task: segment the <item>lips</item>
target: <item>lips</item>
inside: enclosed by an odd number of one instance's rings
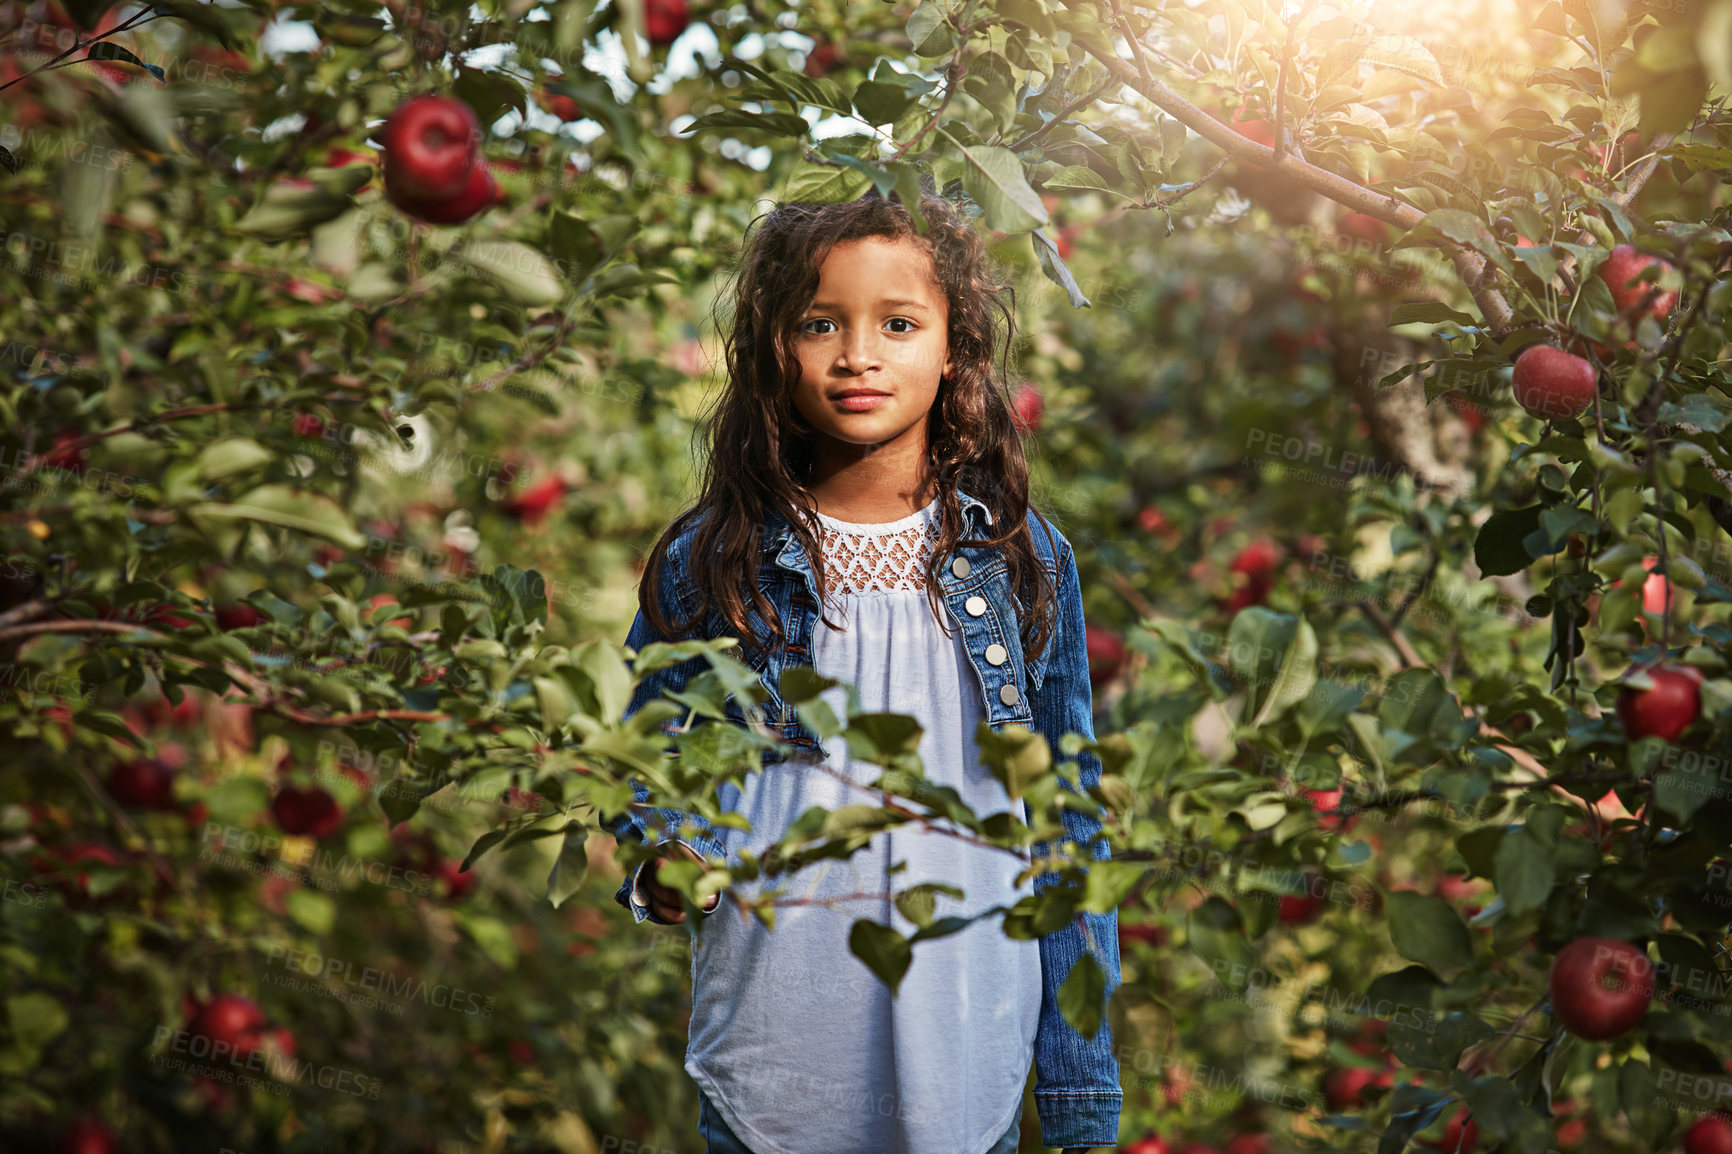
[[[858,397],[888,396],[889,394],[881,390],[865,389],[858,388],[840,391],[832,394],[832,399],[837,400]]]

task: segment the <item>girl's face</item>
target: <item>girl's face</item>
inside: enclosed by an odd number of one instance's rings
[[[793,404],[822,438],[854,446],[882,448],[907,437],[924,442],[926,422],[942,377],[950,371],[947,299],[935,278],[930,256],[911,238],[866,237],[834,244],[821,266],[815,298],[798,324],[795,343],[802,371]]]

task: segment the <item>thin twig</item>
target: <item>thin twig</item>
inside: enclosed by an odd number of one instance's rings
[[[1353,209],[1408,231],[1424,221],[1426,213],[1387,193],[1380,193],[1312,164],[1293,152],[1281,156],[1278,161],[1272,148],[1248,139],[1178,94],[1157,78],[1144,80],[1132,64],[1080,41],[1082,49],[1101,62],[1115,77],[1237,160],[1274,171],[1299,185]],[[1482,282],[1487,260],[1464,244],[1449,243],[1448,250],[1459,276],[1470,288],[1492,335],[1501,337],[1514,325],[1514,313],[1501,290]]]
[[[125,23],[107,31],[93,36],[88,40],[76,40],[75,44],[36,68],[0,85],[2,91],[36,74],[59,66],[61,61],[82,49],[86,49],[93,44],[124,31],[128,31],[141,24],[160,18],[166,14],[156,12],[148,5]],[[83,61],[71,61],[68,63],[78,63]]]

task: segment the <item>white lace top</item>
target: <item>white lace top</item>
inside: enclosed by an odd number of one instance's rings
[[[897,997],[849,951],[848,932],[857,918],[870,918],[910,935],[915,928],[885,896],[927,881],[959,886],[966,898],[935,897],[935,918],[1012,904],[1032,886],[1014,887],[1017,858],[913,825],[880,834],[848,861],[824,861],[774,883],[784,890],[773,932],[730,902],[694,924],[693,1007],[685,1068],[740,1139],[756,1154],[986,1154],[1018,1116],[1042,998],[1038,942],[1007,940],[996,917],[986,917],[961,933],[917,944]],[[813,665],[820,673],[858,686],[865,711],[913,714],[924,727],[918,750],[931,780],[952,787],[981,815],[1005,811],[1010,799],[980,762],[973,734],[983,715],[983,693],[954,620],[947,635],[930,609],[923,578],[937,529],[937,500],[907,518],[876,525],[849,524],[821,514],[823,550],[838,630],[820,626],[813,639]],[[872,803],[879,767],[853,758],[840,738],[823,764],[778,763],[748,778],[743,789],[722,787],[721,802],[750,820],[751,831],[717,829],[733,861],[743,848],[762,855],[808,807]],[[839,686],[824,697],[843,716],[847,696]]]
[[[860,525],[842,522],[820,513],[820,544],[826,567],[826,598],[835,592],[854,593],[890,591],[924,591],[925,575],[937,535],[937,498],[926,509],[901,520],[875,525]]]

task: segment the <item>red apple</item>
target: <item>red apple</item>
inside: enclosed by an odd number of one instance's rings
[[[1693,667],[1677,664],[1663,664],[1645,670],[1654,687],[1643,690],[1627,685],[1621,691],[1615,708],[1630,741],[1636,741],[1649,736],[1658,736],[1670,744],[1699,716],[1702,674]]]
[[[1220,1154],[1217,1148],[1207,1143],[1189,1143],[1180,1150],[1179,1154]]]
[[[1642,560],[1649,573],[1642,586],[1642,612],[1665,615],[1677,600],[1676,591],[1666,576],[1658,570],[1658,558],[1650,555]],[[1621,588],[1622,580],[1612,582],[1612,588]]]
[[[645,0],[644,7],[645,32],[652,45],[665,46],[676,40],[689,24],[689,17],[687,0]]]
[[[1641,252],[1631,245],[1624,244],[1614,247],[1607,259],[1598,266],[1596,273],[1610,288],[1615,306],[1620,314],[1635,320],[1633,313],[1645,310],[1662,321],[1676,303],[1678,294],[1675,290],[1661,290],[1657,283],[1643,282],[1637,279],[1646,269],[1655,268],[1663,275],[1674,267],[1664,259]]]
[[[827,76],[844,65],[846,61],[837,45],[833,41],[823,40],[816,44],[813,51],[808,55],[804,68],[805,75],[817,78]]]
[[[444,887],[445,897],[449,900],[459,900],[468,894],[475,886],[478,877],[473,871],[461,870],[461,861],[441,859],[431,864],[430,871]]]
[[[1278,921],[1283,924],[1303,924],[1314,920],[1323,908],[1324,899],[1318,895],[1308,893],[1299,895],[1282,895],[1278,902]]]
[[[562,121],[567,123],[585,119],[588,115],[577,101],[570,96],[548,91],[540,95],[539,102],[544,109]]]
[[[1631,943],[1607,938],[1586,937],[1576,939],[1560,950],[1551,967],[1550,988],[1553,1015],[1567,1031],[1587,1041],[1607,1041],[1634,1030],[1646,1014],[1655,986],[1654,967],[1643,950]]]
[[[1281,556],[1279,547],[1266,538],[1260,538],[1243,547],[1229,564],[1229,572],[1242,573],[1252,577],[1267,577],[1273,575]]]
[[[77,473],[83,471],[87,458],[87,449],[82,443],[82,434],[74,430],[63,430],[55,434],[53,447],[43,455],[41,463],[43,467],[65,470]]]
[[[1695,1122],[1685,1133],[1683,1143],[1685,1154],[1732,1154],[1732,1125],[1725,1117],[1710,1115]]]
[[[385,606],[394,606],[400,604],[398,600],[394,595],[387,593],[374,594],[367,599],[366,603],[370,609],[376,610]],[[401,616],[388,619],[385,624],[407,628],[413,627],[414,619],[409,616]]]
[[[1577,417],[1592,404],[1597,390],[1597,374],[1592,364],[1583,358],[1550,346],[1533,344],[1516,358],[1512,381],[1514,398],[1521,407],[1532,415],[1543,419],[1554,420]]]
[[[1152,1133],[1119,1149],[1121,1154],[1171,1154],[1171,1147],[1162,1139]]]
[[[1455,1114],[1447,1124],[1443,1138],[1432,1145],[1434,1149],[1458,1154],[1470,1154],[1477,1146],[1477,1125],[1464,1107]]]
[[[1376,218],[1362,212],[1350,212],[1340,217],[1335,227],[1341,234],[1378,245],[1384,244],[1388,239],[1390,226]]]
[[[1121,918],[1118,927],[1118,936],[1121,942],[1135,941],[1157,946],[1164,945],[1169,940],[1166,927],[1156,924],[1133,922],[1126,922]]]
[[[401,102],[379,132],[387,188],[393,197],[426,202],[444,201],[465,192],[477,163],[481,129],[476,115],[467,103],[454,97],[423,94]]]
[[[1119,635],[1109,630],[1091,624],[1085,625],[1086,645],[1091,684],[1098,686],[1116,676],[1122,668],[1126,655],[1125,643]]]
[[[502,506],[504,511],[528,524],[539,524],[568,489],[565,480],[558,474],[549,474],[523,492],[505,501]]]
[[[114,1132],[103,1122],[93,1118],[82,1118],[73,1122],[61,1132],[52,1149],[52,1154],[116,1154],[118,1147]]]
[[[1387,1087],[1393,1083],[1390,1071],[1363,1067],[1349,1067],[1332,1071],[1324,1079],[1322,1088],[1325,1099],[1330,1109],[1337,1112],[1354,1108],[1365,1103],[1364,1092],[1368,1087],[1379,1086]]]
[[[1349,830],[1358,820],[1357,815],[1343,815],[1331,812],[1338,809],[1344,794],[1343,789],[1337,788],[1330,790],[1307,790],[1303,793],[1318,813],[1317,825],[1321,830]]]
[[[1162,510],[1153,506],[1149,506],[1142,509],[1138,515],[1138,522],[1144,530],[1151,533],[1160,534],[1166,533],[1174,527]]]
[[[1243,114],[1247,106],[1242,103],[1229,125],[1237,134],[1267,147],[1273,147],[1275,143],[1275,134],[1274,125],[1269,121],[1256,118],[1244,119]]]
[[[122,867],[125,863],[120,854],[110,846],[99,842],[80,842],[63,848],[50,850],[49,854],[60,863],[58,867],[44,858],[36,858],[31,865],[39,873],[58,872],[65,867],[75,867],[86,862],[98,867]],[[90,897],[89,887],[90,878],[87,872],[76,872],[56,879],[57,886],[72,904],[83,906]]]
[[[252,605],[243,603],[216,606],[214,613],[214,617],[219,627],[226,631],[254,627],[262,624],[267,620],[264,614]]]
[[[1483,427],[1486,419],[1483,409],[1465,394],[1458,390],[1451,390],[1443,395],[1452,409],[1468,427],[1470,433],[1477,434]]]
[[[303,789],[287,785],[280,790],[271,805],[271,810],[280,827],[289,834],[324,837],[340,828],[343,814],[335,799],[325,790],[316,786]]]
[[[1039,390],[1030,384],[1024,383],[1016,393],[1013,402],[1013,422],[1018,431],[1025,434],[1030,434],[1038,431],[1044,415],[1044,399]]]
[[[174,770],[160,760],[142,759],[117,766],[111,773],[108,782],[110,794],[121,804],[130,809],[153,810],[169,810],[175,808],[173,793]]]
[[[1241,1132],[1229,1138],[1225,1145],[1224,1154],[1273,1154],[1273,1145],[1271,1135],[1264,1133]]]
[[[213,1044],[226,1044],[235,1056],[244,1057],[255,1051],[265,1039],[266,1018],[262,1010],[252,999],[236,994],[219,994],[197,1009],[186,1027],[190,1035],[207,1037]]]
[[[421,198],[391,193],[392,203],[409,215],[431,224],[452,225],[466,222],[501,199],[502,191],[486,162],[478,160],[466,178],[465,183],[457,193],[445,198]]]

